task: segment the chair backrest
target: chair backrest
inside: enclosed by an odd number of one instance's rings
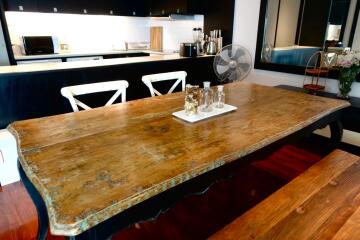
[[[122,99],[122,102],[126,102],[126,90],[129,86],[128,81],[122,80],[120,81],[116,81],[104,82],[89,84],[65,87],[61,89],[61,94],[68,99],[72,107],[74,112],[78,112],[79,110],[78,106],[84,109],[84,110],[88,110],[92,109],[92,108],[75,98],[75,96],[96,93],[110,91],[116,91],[115,93],[105,105],[108,106],[114,103],[117,98],[121,95]]]
[[[174,84],[170,89],[167,94],[171,94],[180,83],[182,83],[182,91],[185,91],[186,79],[187,73],[184,71],[179,71],[177,72],[172,72],[156,74],[143,76],[142,79],[143,83],[149,88],[152,98],[153,97],[157,95],[158,96],[162,95],[159,91],[154,88],[152,84],[154,82],[166,81],[177,80]]]

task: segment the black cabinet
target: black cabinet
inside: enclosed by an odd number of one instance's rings
[[[189,4],[190,0],[171,0],[173,1],[167,0],[160,0],[154,1],[148,0],[146,1],[147,15],[152,16],[159,16],[171,14],[190,14]]]
[[[104,0],[101,5],[102,6],[98,6],[96,14],[114,15],[121,16],[138,16],[140,17],[145,16],[145,9],[144,0],[131,0],[133,1],[125,0]]]
[[[143,0],[133,0],[131,1],[123,0],[126,11],[125,14],[127,16],[136,16],[141,17],[146,16],[146,12],[145,1]]]
[[[57,13],[76,13],[78,14],[82,13],[97,14],[101,8],[101,4],[96,5],[95,1],[78,0],[74,1],[75,0],[4,0],[4,7],[6,11],[17,11],[34,12]]]
[[[5,11],[19,11],[34,12],[57,13],[89,14],[117,15],[120,16],[145,16],[146,11],[145,8],[145,0],[103,0],[99,2],[98,1],[84,0],[16,0],[4,0]]]
[[[91,14],[117,15],[122,16],[159,16],[171,14],[205,14],[206,12],[205,6],[210,5],[207,0],[155,0],[104,0],[100,1],[82,0],[6,0],[2,0],[4,3],[6,11],[31,11],[51,13],[62,13]],[[216,6],[219,5],[219,1],[215,1]]]
[[[3,1],[5,10],[10,11],[23,11],[32,12],[37,11],[37,0],[5,0]]]
[[[106,15],[110,15],[125,16],[127,15],[126,6],[123,5],[124,0],[104,0],[101,5],[102,5],[102,9],[98,9],[98,13],[102,13]]]
[[[38,10],[39,12],[52,13],[81,13],[81,3],[77,1],[65,0],[57,1],[59,0],[38,0]]]

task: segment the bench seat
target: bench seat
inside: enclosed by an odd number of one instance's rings
[[[360,157],[338,150],[336,150],[289,183],[256,206],[215,234],[209,239],[289,239],[293,240],[300,239],[360,239]]]

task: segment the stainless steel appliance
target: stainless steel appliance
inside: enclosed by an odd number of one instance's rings
[[[26,55],[51,54],[55,54],[60,52],[60,46],[57,37],[51,36],[24,36],[22,37],[23,47],[23,53]]]
[[[182,43],[180,46],[180,56],[185,57],[197,57],[197,48],[196,44],[192,43]]]
[[[197,55],[202,55],[204,51],[203,50],[204,34],[201,28],[194,28],[193,31],[193,35],[194,43],[196,44],[197,50]]]
[[[207,46],[206,53],[209,55],[215,55],[218,51],[218,47],[217,40],[216,31],[211,31],[210,34],[210,38],[209,42]]]

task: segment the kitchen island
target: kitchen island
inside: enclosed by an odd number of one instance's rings
[[[177,53],[172,55],[158,55],[142,57],[107,59],[95,61],[88,61],[56,63],[35,64],[12,66],[0,67],[0,129],[5,127],[13,121],[42,117],[65,113],[72,111],[71,107],[67,100],[61,96],[60,91],[61,87],[83,84],[119,80],[127,80],[130,86],[127,90],[127,100],[134,100],[151,96],[147,87],[142,83],[141,79],[143,75],[175,71],[186,71],[188,74],[187,83],[194,84],[200,84],[205,80],[211,80],[214,85],[219,83],[213,69],[213,56],[208,56],[193,58],[180,57]],[[91,106],[97,107],[105,104],[108,96],[107,94],[100,94],[95,96],[80,98]],[[160,85],[160,89],[167,89],[167,86]]]
[[[16,61],[21,63],[25,63],[30,61],[45,60],[58,60],[64,62],[70,61],[74,58],[98,57],[102,57],[104,59],[124,58],[131,57],[154,56],[171,55],[178,56],[177,52],[173,50],[163,51],[157,51],[145,49],[132,49],[128,50],[117,50],[99,51],[81,52],[63,51],[59,53],[55,54],[48,54],[26,55],[14,55]]]
[[[78,69],[100,67],[109,66],[113,66],[125,64],[142,63],[163,61],[176,60],[187,59],[186,57],[182,57],[177,54],[154,54],[149,52],[145,52],[151,54],[150,56],[135,57],[123,58],[116,58],[99,60],[87,61],[61,62],[38,63],[21,65],[11,66],[4,66],[0,67],[0,77],[7,75],[29,73],[51,72],[55,71],[64,70]],[[198,56],[197,58],[202,58],[213,57],[212,55]],[[27,58],[27,56],[22,56],[24,57],[18,59],[37,59],[36,56],[31,58]],[[49,58],[56,58],[56,55],[50,55]],[[89,55],[83,55],[86,56],[93,56],[93,54]],[[39,57],[39,59],[44,59],[44,57]],[[75,54],[74,56],[79,56]]]

